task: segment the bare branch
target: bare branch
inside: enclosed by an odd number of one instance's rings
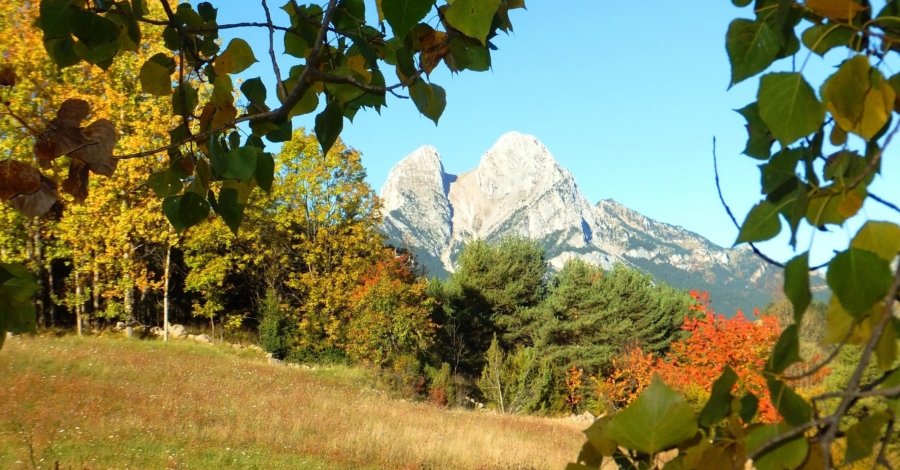
[[[900,213],[900,208],[895,204],[880,197],[873,193],[869,192],[867,196],[887,207],[895,211],[896,212]]]
[[[723,195],[721,187],[717,163],[716,146],[716,140],[713,136],[713,150],[714,170],[715,182],[719,198],[729,217],[737,229],[739,230],[742,228],[734,215],[730,207],[726,202]],[[748,242],[749,246],[751,247],[755,254],[768,263],[776,267],[785,268],[784,264],[773,259],[765,254],[756,247],[754,243]]]
[[[265,13],[267,21],[267,25],[269,32],[269,52],[276,81],[277,90],[281,96],[286,96],[287,94],[283,84],[281,72],[276,59],[276,55],[274,49],[274,38],[275,28],[273,24],[270,12],[266,0],[261,0],[262,7]]]

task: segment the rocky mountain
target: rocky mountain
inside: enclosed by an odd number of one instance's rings
[[[550,266],[559,270],[568,259],[577,258],[606,267],[621,263],[640,269],[675,287],[710,291],[716,310],[725,313],[766,305],[780,285],[780,271],[768,266],[745,247],[734,249],[720,247],[699,235],[683,228],[650,219],[610,199],[591,205],[579,190],[572,174],[557,163],[547,148],[533,136],[512,132],[502,136],[482,157],[477,169],[457,176],[446,173],[435,147],[421,147],[395,165],[382,189],[385,233],[392,244],[412,250],[430,274],[441,276],[453,271],[456,259],[464,244],[473,239],[496,240],[507,235],[519,235],[540,241],[546,249]]]

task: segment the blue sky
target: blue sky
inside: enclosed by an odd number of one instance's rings
[[[515,33],[497,38],[492,70],[484,73],[434,73],[430,79],[447,89],[448,106],[438,126],[419,114],[411,101],[391,97],[382,113],[360,113],[352,123],[346,123],[342,139],[362,152],[372,187],[380,189],[392,165],[421,145],[433,145],[440,151],[447,172],[458,174],[475,168],[481,156],[503,133],[514,130],[534,135],[548,147],[560,164],[571,171],[590,202],[610,197],[654,219],[683,226],[727,247],[738,234],[716,196],[712,166],[712,141],[715,136],[725,197],[740,220],[760,198],[757,161],[740,154],[746,140],[742,117],[733,111],[754,100],[757,80],[753,78],[728,90],[730,70],[723,42],[729,21],[738,16],[749,17],[750,10],[736,8],[727,0],[701,2],[580,0],[531,0],[527,11],[517,10],[512,15]],[[259,75],[270,82],[272,78],[265,33],[254,30],[243,36],[258,48],[260,62],[243,74],[247,78]],[[832,248],[844,247],[854,230],[839,228],[829,234],[816,232],[814,258],[824,259]],[[264,19],[247,16],[259,8],[235,9],[230,1],[221,3],[219,23]],[[763,245],[765,250],[781,260],[792,256],[784,237]],[[897,220],[897,215],[870,203],[864,209],[870,218]],[[900,203],[896,189],[880,181],[874,188],[882,196]],[[895,177],[900,168],[894,152],[888,152],[884,174]],[[820,59],[813,57],[805,70],[824,74]],[[805,230],[799,238],[801,251],[809,245],[813,233]],[[311,115],[295,119],[295,126],[313,127]],[[290,67],[290,57],[279,57],[283,71]]]

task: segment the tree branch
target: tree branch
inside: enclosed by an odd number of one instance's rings
[[[873,193],[869,192],[867,196],[887,207],[895,211],[896,212],[900,213],[900,208],[895,204],[880,197]]]
[[[888,294],[885,299],[885,305],[881,317],[876,325],[872,330],[871,336],[862,353],[858,364],[846,388],[847,393],[842,399],[836,410],[830,417],[831,421],[821,443],[823,448],[826,468],[830,467],[830,444],[834,439],[838,430],[841,418],[845,415],[851,405],[857,398],[853,395],[859,393],[859,385],[865,369],[869,363],[872,354],[885,328],[893,318],[893,307],[895,298],[900,287],[900,264],[899,262],[894,275],[894,281]]]
[[[287,96],[282,79],[282,75],[278,65],[274,48],[274,38],[275,28],[273,24],[271,15],[266,0],[261,0],[262,7],[265,13],[267,21],[267,25],[269,32],[269,52],[276,81],[276,86],[280,96]]]
[[[202,140],[214,134],[233,127],[240,123],[252,120],[269,120],[278,121],[286,119],[290,111],[310,88],[310,80],[312,71],[317,69],[328,30],[327,26],[331,21],[336,8],[337,0],[330,0],[324,12],[321,27],[302,73],[298,78],[298,83],[285,98],[280,107],[269,111],[252,114],[246,114],[230,121],[216,129],[211,129],[160,148],[113,157],[120,160],[145,157],[161,152],[177,148],[189,142]],[[166,4],[166,8],[171,11],[165,0],[161,0],[161,3]]]
[[[823,417],[803,424],[795,427],[783,434],[781,434],[766,441],[753,451],[747,455],[747,460],[754,460],[760,456],[791,439],[801,435],[807,430],[827,423],[831,417]],[[742,462],[739,468],[744,468]]]

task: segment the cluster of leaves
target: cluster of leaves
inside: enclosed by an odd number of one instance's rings
[[[372,363],[384,368],[402,356],[419,356],[433,344],[436,326],[431,319],[432,300],[427,297],[425,279],[414,275],[409,254],[395,254],[393,250],[387,249],[382,252],[381,257],[362,278],[359,285],[352,295],[354,305],[347,338],[347,350],[351,358]]]
[[[104,70],[149,43],[163,43],[166,49],[141,62],[137,78],[144,94],[170,98],[175,124],[169,130],[169,143],[114,157],[116,125],[104,119],[79,128],[90,107],[83,101],[66,102],[45,130],[22,123],[36,134],[35,154],[41,165],[64,154],[71,156],[71,169],[63,187],[80,201],[86,196],[88,171],[110,176],[116,169],[116,160],[143,157],[166,151],[170,168],[152,175],[148,182],[164,201],[163,210],[177,232],[206,220],[212,209],[236,233],[250,194],[256,186],[268,191],[273,177],[272,156],[264,151],[264,141],[281,142],[292,139],[292,117],[315,113],[315,134],[324,154],[328,153],[342,131],[344,119],[352,119],[360,109],[385,107],[387,95],[406,91],[421,113],[437,123],[447,103],[445,90],[427,79],[441,63],[452,72],[489,70],[492,39],[500,32],[512,30],[508,11],[525,7],[523,0],[459,0],[441,4],[433,0],[392,0],[375,2],[376,15],[367,15],[365,0],[330,0],[324,5],[289,0],[282,7],[290,25],[274,24],[267,0],[260,0],[267,21],[256,23],[219,24],[217,8],[210,2],[172,4],[167,0],[155,4],[144,0],[92,1],[41,0],[37,25],[43,33],[43,44],[49,56],[60,69],[87,62]],[[55,181],[23,163],[9,161],[0,169],[3,197],[31,216],[45,213],[55,200]],[[239,105],[232,79],[258,61],[257,52],[244,39],[233,38],[222,48],[221,31],[244,27],[268,29],[271,64],[276,81],[268,89],[260,78],[244,79],[239,91],[245,101]],[[297,62],[283,75],[274,46],[278,40],[283,44],[282,58]],[[234,130],[239,123],[248,123],[252,133],[244,140]],[[9,86],[15,83],[15,70],[3,69],[2,83]],[[267,98],[273,88],[279,104],[272,109]],[[396,83],[388,85],[387,70],[396,75]]]
[[[880,6],[854,0],[732,0],[739,7],[753,6],[751,18],[731,21],[725,43],[731,63],[732,85],[774,68],[760,77],[756,101],[737,111],[747,120],[748,139],[744,154],[760,160],[762,200],[751,209],[740,228],[737,243],[756,243],[777,237],[785,223],[791,235],[789,244],[796,249],[798,228],[804,223],[821,230],[844,225],[869,199],[896,210],[896,205],[872,193],[870,186],[880,173],[886,148],[900,127],[896,122],[900,76],[886,76],[884,71],[898,50],[900,3],[891,0]],[[827,283],[832,293],[827,314],[825,341],[839,349],[846,344],[860,345],[855,367],[844,387],[803,399],[787,382],[789,368],[802,360],[798,330],[811,302],[809,251],[805,251],[785,264],[784,293],[793,305],[793,324],[784,329],[772,349],[765,368],[766,387],[784,422],[764,424],[744,420],[742,403],[730,393],[739,376],[728,367],[712,386],[711,396],[697,417],[676,393],[658,381],[624,411],[591,430],[582,462],[594,464],[598,455],[612,455],[621,444],[631,462],[656,462],[653,454],[678,447],[677,456],[668,464],[673,468],[724,468],[752,460],[756,468],[831,468],[836,461],[845,464],[868,458],[876,465],[892,468],[889,444],[894,437],[899,373],[895,365],[900,321],[896,317],[900,272],[891,270],[900,250],[900,225],[870,220],[856,233],[847,249],[837,252],[827,264]],[[816,54],[825,62],[839,58],[816,91],[808,81],[814,74],[804,73],[805,64]],[[878,411],[858,407],[861,398],[882,398],[889,405]],[[872,380],[865,380],[864,371],[875,359],[884,374]],[[634,432],[640,425],[655,432],[640,437]],[[657,408],[662,402],[669,405],[668,411]]]
[[[750,321],[740,311],[730,318],[715,313],[710,307],[707,293],[691,292],[697,303],[691,308],[695,313],[685,319],[682,328],[688,336],[672,343],[664,355],[657,357],[636,347],[631,348],[623,358],[615,361],[613,372],[595,380],[598,392],[607,402],[610,409],[619,410],[630,404],[649,383],[654,375],[659,375],[664,382],[684,394],[689,403],[701,404],[707,401],[714,380],[727,366],[737,374],[738,380],[735,390],[742,392],[744,402],[753,412],[747,412],[746,417],[757,413],[762,422],[774,422],[778,420],[778,414],[771,400],[763,373],[770,349],[774,345],[780,331],[777,321],[773,316],[756,316],[758,320]]]

